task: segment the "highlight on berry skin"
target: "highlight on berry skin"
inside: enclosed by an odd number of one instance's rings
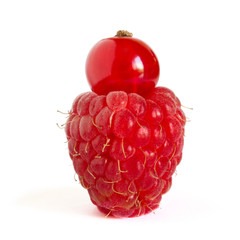
[[[159,206],[163,195],[170,190],[172,183],[172,177],[178,165],[181,161],[184,142],[184,133],[185,125],[188,120],[185,116],[179,99],[171,89],[157,86],[160,73],[160,67],[156,55],[150,47],[140,39],[134,38],[131,33],[121,30],[115,36],[101,40],[91,49],[86,61],[86,75],[92,91],[80,94],[74,99],[71,110],[67,114],[66,123],[59,126],[65,129],[69,153],[76,175],[82,187],[86,189],[92,202],[104,216],[120,218],[126,217],[130,218],[148,214],[155,211]]]

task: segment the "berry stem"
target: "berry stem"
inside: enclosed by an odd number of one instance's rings
[[[116,33],[115,37],[132,37],[133,35],[133,34],[125,30],[120,30]]]

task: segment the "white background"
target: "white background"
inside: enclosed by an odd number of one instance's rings
[[[239,189],[240,177],[239,137],[240,133],[239,122],[240,38],[239,34],[240,12],[239,1],[204,0],[198,1],[186,0],[160,1],[123,0],[119,1],[108,0],[68,1],[57,0],[23,1],[2,0],[0,4],[0,95],[1,113],[0,200],[0,239],[165,239],[216,239],[220,237],[224,239],[240,239],[239,227],[240,205]],[[182,104],[195,109],[193,111],[185,109],[185,114],[192,120],[187,124],[183,159],[174,176],[172,189],[163,197],[160,208],[153,214],[131,219],[120,219],[104,218],[90,201],[87,192],[74,179],[74,172],[67,150],[64,131],[56,127],[56,123],[63,124],[66,116],[57,113],[57,110],[68,111],[75,96],[90,89],[85,78],[85,60],[90,49],[100,39],[113,36],[119,28],[128,30],[151,46],[160,60],[161,74],[159,84],[171,88],[181,100]]]

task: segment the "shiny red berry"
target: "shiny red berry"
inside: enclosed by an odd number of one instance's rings
[[[147,44],[140,40],[132,37],[127,31],[119,31],[115,37],[103,39],[94,46],[89,53],[86,63],[86,73],[88,81],[93,91],[98,94],[106,94],[112,91],[124,91],[128,93],[137,93],[141,95],[144,95],[155,87],[159,79],[160,69],[158,60],[152,49]]]

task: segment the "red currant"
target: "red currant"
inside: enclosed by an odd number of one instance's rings
[[[112,91],[124,91],[128,93],[133,92],[143,95],[153,89],[156,85],[159,79],[160,69],[158,61],[156,56],[150,47],[145,43],[139,39],[133,38],[131,34],[125,31],[119,31],[115,37],[104,39],[98,42],[91,50],[87,58],[86,65],[86,73],[88,81],[93,91],[98,94],[106,94]]]

